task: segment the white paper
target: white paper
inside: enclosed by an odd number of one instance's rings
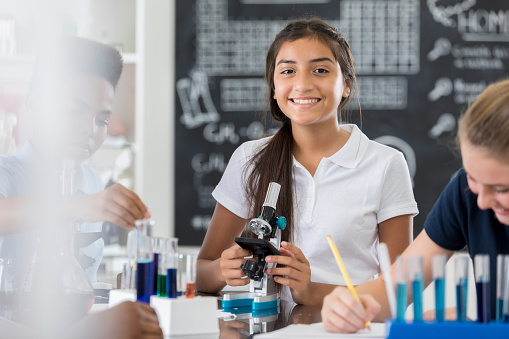
[[[280,339],[305,338],[355,338],[359,339],[366,338],[385,338],[385,323],[371,323],[371,331],[364,329],[352,334],[331,333],[326,331],[322,323],[316,323],[312,324],[293,324],[278,330],[267,333],[255,335],[255,339],[262,338],[276,338]]]

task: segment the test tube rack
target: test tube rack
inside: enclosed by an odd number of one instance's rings
[[[465,339],[484,338],[497,339],[508,338],[509,334],[509,323],[495,322],[485,323],[481,323],[469,321],[463,322],[450,321],[438,322],[415,322],[409,323],[402,321],[396,321],[390,318],[386,322],[386,339],[405,339],[409,338],[416,339],[443,339],[460,338]]]

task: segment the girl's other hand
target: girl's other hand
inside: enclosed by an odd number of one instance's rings
[[[321,311],[322,321],[326,330],[331,332],[348,333],[353,333],[365,328],[365,323],[372,320],[381,308],[380,304],[370,295],[359,295],[361,302],[357,301],[351,292],[345,286],[338,286],[329,294],[324,298],[322,310]]]
[[[289,287],[291,291],[294,302],[301,304],[311,304],[310,300],[311,292],[311,269],[308,261],[302,252],[298,247],[287,242],[283,241],[280,248],[281,256],[269,256],[265,258],[267,262],[277,263],[280,265],[285,265],[285,267],[279,266],[267,270],[267,273],[273,275],[276,282]]]
[[[235,245],[223,251],[221,255],[220,262],[221,273],[223,278],[227,285],[232,286],[242,286],[246,285],[250,283],[250,279],[246,278],[244,273],[241,268],[241,265],[245,262],[244,258],[253,255],[249,250],[243,249],[237,244]]]

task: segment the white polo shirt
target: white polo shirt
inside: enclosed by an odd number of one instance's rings
[[[340,125],[343,129],[351,133],[347,143],[335,154],[327,158],[323,157],[313,177],[294,157],[294,227],[293,241],[302,251],[311,264],[311,281],[340,285],[346,285],[328,245],[326,237],[331,234],[342,257],[353,284],[357,285],[373,278],[379,272],[378,251],[378,224],[393,217],[418,213],[417,205],[414,198],[408,167],[401,152],[370,140],[359,129],[356,125]],[[234,152],[222,177],[212,194],[215,199],[233,213],[245,219],[250,217],[245,189],[245,164],[271,137],[244,143]]]
[[[12,155],[6,155],[0,156],[0,194],[5,197],[28,196],[34,196],[33,180],[37,180],[37,168],[35,164],[36,157],[33,147],[30,142],[27,142],[20,151]],[[82,164],[76,169],[76,189],[83,194],[96,194],[104,189],[102,181],[98,173],[92,167]],[[24,261],[23,254],[19,251],[32,241],[30,234],[33,232],[25,232],[16,234],[0,237],[0,258],[5,257],[18,258]],[[103,256],[104,241],[101,237],[87,246],[79,249],[79,254],[84,255],[93,259],[93,264],[85,269],[86,274],[91,282],[97,282],[97,271]],[[102,222],[87,222],[80,225],[80,233],[102,232]]]

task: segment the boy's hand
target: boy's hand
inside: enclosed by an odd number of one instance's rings
[[[78,206],[76,206],[78,219],[91,222],[106,221],[110,222],[125,228],[130,228],[134,227],[135,220],[150,218],[150,213],[145,205],[138,196],[137,194],[117,183],[96,194],[90,195],[76,196]]]
[[[86,316],[63,337],[65,338],[80,339],[84,338],[109,339],[159,338],[163,339],[163,334],[159,324],[156,312],[147,304],[135,302],[124,302],[110,309],[100,312],[90,314]]]
[[[108,322],[113,330],[110,338],[163,338],[163,334],[158,321],[157,315],[154,309],[147,304],[136,302],[125,302],[111,309],[110,308],[109,320]]]

